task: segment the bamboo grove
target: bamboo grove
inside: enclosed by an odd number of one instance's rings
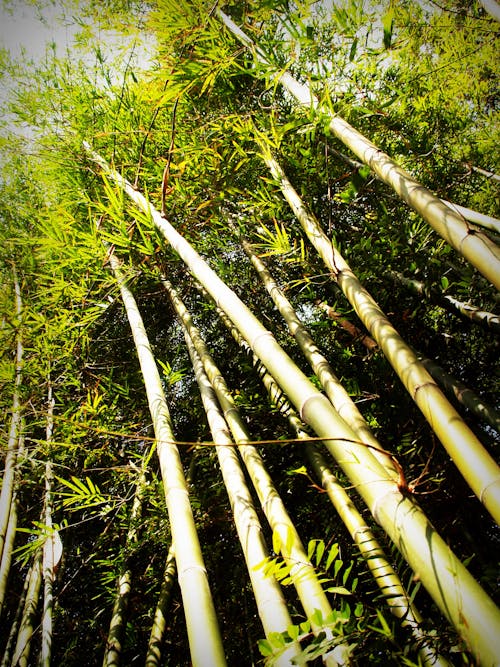
[[[303,1],[109,3],[107,7],[67,0],[60,11],[83,28],[73,52],[61,58],[53,44],[42,63],[15,62],[2,52],[4,75],[16,83],[5,109],[14,124],[31,127],[27,136],[3,126],[1,190],[1,383],[3,469],[0,502],[0,654],[4,665],[105,665],[429,665],[499,665],[498,553],[500,510],[498,360],[500,249],[497,73],[499,23],[486,3],[348,0],[337,3]],[[145,64],[138,55],[147,41],[150,59]]]

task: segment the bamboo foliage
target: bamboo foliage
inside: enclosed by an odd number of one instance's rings
[[[386,531],[414,570],[440,609],[455,627],[475,655],[487,664],[496,660],[497,637],[500,630],[500,611],[436,532],[421,510],[407,493],[402,493],[395,483],[388,480],[384,469],[339,416],[327,398],[319,392],[279,346],[273,337],[236,295],[216,274],[190,245],[154,207],[120,175],[86,145],[89,155],[122,190],[150,217],[156,227],[188,266],[192,273],[230,318],[298,410],[300,415],[327,444],[329,450],[363,498],[375,519]],[[152,393],[150,403],[154,418],[157,393]]]
[[[462,216],[444,203],[440,199],[418,182],[387,155],[338,115],[332,114],[329,109],[319,104],[308,84],[301,84],[287,72],[276,72],[277,81],[305,108],[316,108],[329,117],[328,129],[338,138],[384,182],[392,187],[401,198],[412,207],[432,226],[434,230],[481,272],[496,288],[500,290],[500,249],[482,232],[472,232]],[[218,10],[217,14],[227,28],[244,44],[251,49],[259,60],[272,67],[270,59],[222,10]]]
[[[446,398],[411,348],[402,338],[370,294],[363,286],[343,257],[322,230],[318,221],[299,196],[279,164],[274,158],[267,147],[261,144],[263,158],[280,187],[283,194],[314,247],[362,321],[381,348],[411,396],[422,412],[468,484],[496,521],[500,524],[500,468]]]
[[[110,263],[117,278],[138,355],[155,432],[157,453],[160,465],[175,554],[179,582],[183,602],[192,661],[196,667],[218,667],[226,664],[222,642],[202,554],[189,499],[189,494],[171,424],[171,420],[160,377],[139,310],[132,293],[126,284],[115,255],[110,255]]]

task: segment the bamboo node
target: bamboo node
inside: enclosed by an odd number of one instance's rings
[[[485,486],[483,487],[479,496],[480,501],[484,506],[485,502],[485,496],[492,486],[499,485],[500,485],[500,477],[497,476],[497,477],[490,482]]]
[[[416,386],[413,391],[413,400],[416,400],[417,393],[420,392],[418,391],[427,387],[439,388],[437,384],[433,381],[428,381],[417,385]]]
[[[395,484],[394,488],[389,490],[382,494],[378,496],[370,509],[373,517],[379,525],[383,526],[383,520],[378,517],[380,505],[384,506],[383,505],[386,499],[387,498],[392,495],[400,495],[402,500],[404,498],[396,485]]]
[[[207,576],[207,572],[206,568],[200,565],[196,564],[193,564],[187,567],[186,567],[180,572],[178,577],[180,582],[183,577],[187,575],[192,571],[196,571],[201,572],[203,576]]]
[[[304,417],[304,411],[307,404],[310,400],[317,398],[317,397],[314,393],[313,395],[309,395],[301,404],[299,410],[300,419],[303,421],[307,421]]]
[[[253,337],[250,341],[250,345],[253,350],[255,350],[255,346],[261,337],[262,338],[267,337],[271,337],[274,341],[274,337],[272,333],[268,331],[258,333],[254,338]]]

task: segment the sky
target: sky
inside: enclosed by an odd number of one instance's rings
[[[40,13],[31,3],[21,0],[14,0],[7,3],[10,7],[10,11],[6,11],[3,2],[0,8],[0,45],[10,52],[11,57],[16,58],[21,55],[21,51],[24,47],[27,57],[37,60],[41,58],[45,52],[46,45],[53,41],[65,51],[66,46],[71,44],[78,28],[74,25],[62,26],[57,19],[61,11],[57,6],[48,6]]]
[[[49,45],[55,44],[55,54],[63,59],[69,51],[76,58],[81,58],[91,66],[95,63],[95,55],[89,52],[85,55],[74,48],[76,37],[81,34],[84,26],[81,18],[74,19],[76,12],[72,11],[63,19],[63,9],[64,1],[52,0],[38,0],[34,2],[29,0],[0,0],[0,48],[8,51],[11,60],[22,58],[36,62],[42,61]],[[127,58],[127,53],[122,51],[124,45],[123,38],[117,32],[98,30],[100,47],[107,61],[109,56],[111,60],[119,51],[123,58]],[[138,68],[147,68],[153,58],[154,46],[145,38],[141,46],[134,44],[134,54]],[[3,105],[12,93],[13,81],[8,77],[4,77],[0,83],[0,105]],[[4,115],[2,120],[14,134],[30,135],[29,127],[12,126],[9,115]],[[117,71],[117,78],[122,75]],[[132,45],[132,38],[130,38],[130,48]]]

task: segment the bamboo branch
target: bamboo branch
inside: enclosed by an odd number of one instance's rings
[[[422,281],[408,278],[399,272],[395,271],[389,271],[388,275],[396,282],[408,288],[413,292],[419,295],[424,296],[433,302],[449,311],[460,315],[485,329],[500,333],[500,316],[489,312],[480,310],[478,307],[464,303],[449,295],[443,294],[435,288],[426,286]]]
[[[353,339],[362,343],[367,348],[370,353],[372,353],[378,349],[377,343],[367,334],[362,331],[351,322],[345,318],[331,307],[325,302],[319,302],[317,304],[319,308],[325,312],[328,317],[338,323],[344,330],[348,332]]]

